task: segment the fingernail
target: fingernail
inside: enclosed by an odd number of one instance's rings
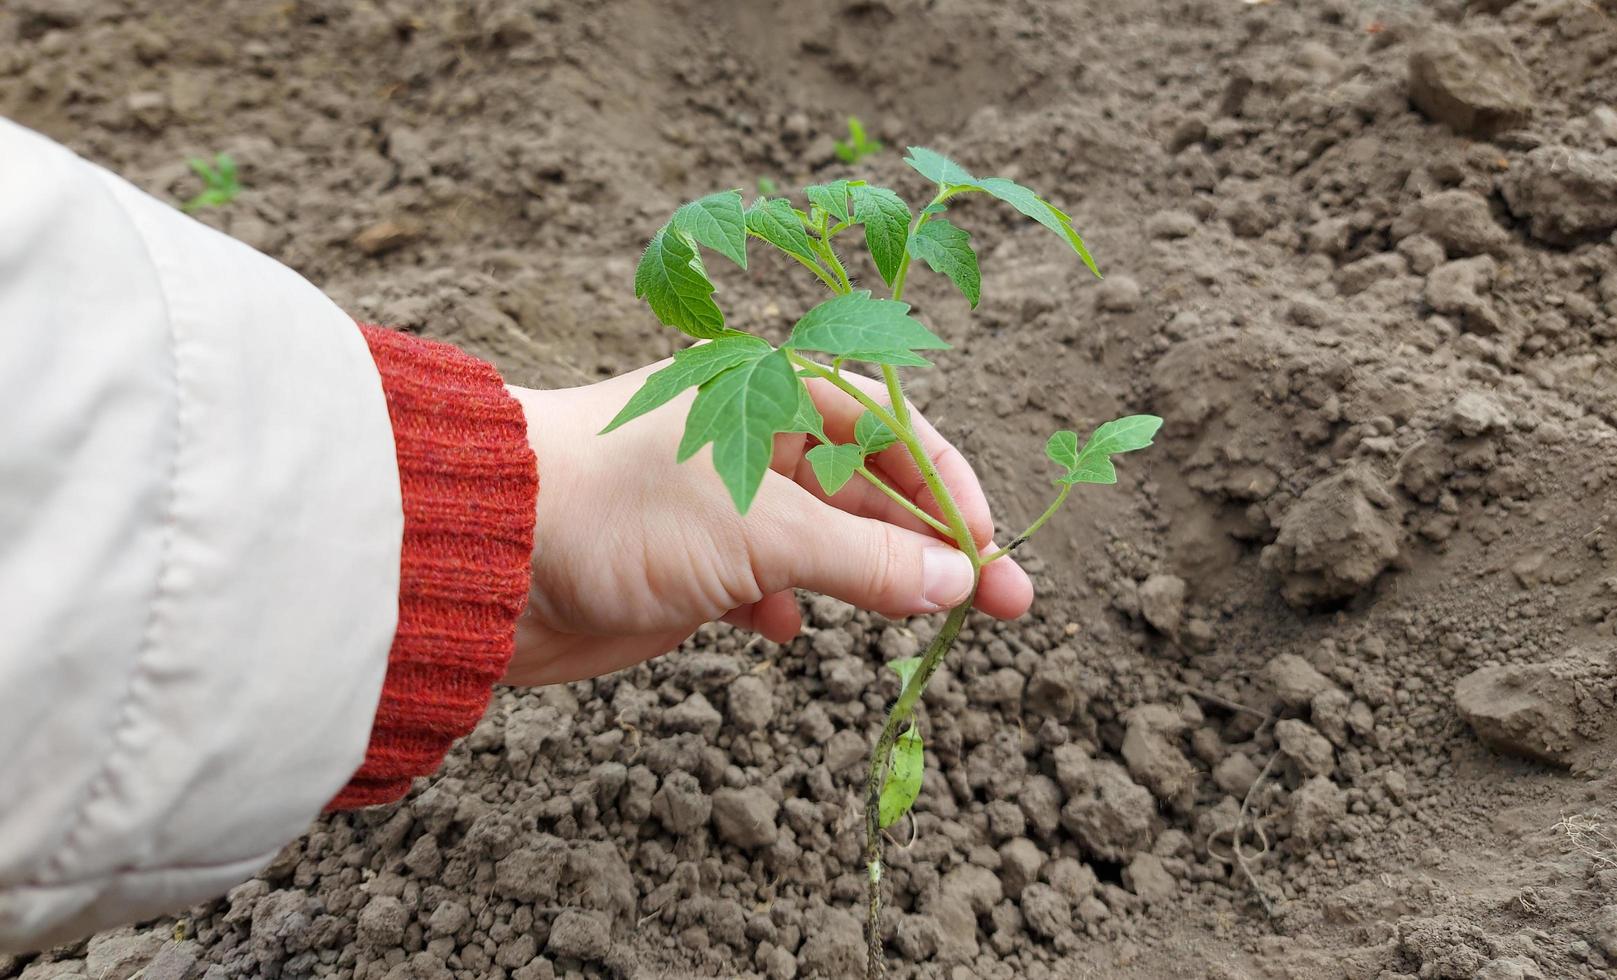
[[[925,600],[939,609],[954,607],[964,601],[971,589],[973,581],[973,570],[969,559],[961,552],[954,548],[926,548],[923,554],[923,591]]]

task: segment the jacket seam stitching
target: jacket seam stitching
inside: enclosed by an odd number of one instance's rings
[[[120,699],[115,721],[107,738],[107,757],[83,789],[72,810],[71,822],[57,853],[51,856],[31,884],[50,886],[51,880],[65,875],[69,857],[80,847],[91,823],[90,808],[104,796],[126,749],[126,739],[139,699],[137,688],[139,678],[146,672],[171,594],[170,584],[178,526],[179,473],[188,415],[181,367],[179,331],[170,302],[168,284],[141,222],[117,196],[117,191],[98,173],[104,191],[128,222],[157,283],[168,340],[169,380],[172,386],[175,409],[173,430],[169,439],[170,457],[166,478],[167,492],[161,520],[162,531],[156,580],[140,643],[129,667],[124,693]]]

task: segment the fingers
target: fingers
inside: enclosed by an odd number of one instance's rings
[[[802,619],[795,595],[790,590],[771,594],[754,603],[734,609],[722,617],[722,621],[742,629],[750,629],[777,643],[788,643],[800,633],[802,628]]]
[[[810,589],[893,618],[941,611],[960,604],[972,590],[974,576],[970,560],[955,548],[931,536],[881,521],[862,518],[828,505],[784,481],[778,481],[764,495],[770,518],[753,525],[762,529],[752,546],[758,578],[770,589],[786,585]]]
[[[998,619],[1014,619],[1028,612],[1034,597],[1034,587],[1026,571],[1007,556],[982,567],[978,591],[974,604],[977,609]],[[983,548],[990,553],[996,548],[990,543]]]

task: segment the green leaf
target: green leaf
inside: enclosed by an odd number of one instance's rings
[[[1108,455],[1144,449],[1153,444],[1154,437],[1163,424],[1163,419],[1150,415],[1134,415],[1113,420],[1098,427],[1088,441],[1084,450],[1104,453]]]
[[[857,420],[855,428],[855,440],[867,455],[881,452],[897,442],[897,436],[890,427],[867,409]]]
[[[918,227],[909,240],[909,249],[912,256],[923,260],[937,273],[945,276],[955,283],[974,309],[980,300],[981,279],[977,255],[969,244],[970,234],[942,218],[933,218]]]
[[[789,200],[783,197],[770,200],[759,200],[745,214],[746,230],[787,253],[812,262],[816,261],[810,240],[796,211]]]
[[[908,314],[909,305],[898,301],[873,299],[867,289],[833,297],[810,310],[796,323],[786,347],[825,352],[845,358],[882,363],[913,363],[915,350],[949,349],[949,345]]]
[[[208,186],[215,186],[219,181],[219,174],[212,164],[203,158],[188,158],[187,163],[191,170]]]
[[[724,316],[711,296],[715,289],[701,265],[694,247],[685,236],[669,227],[664,227],[649,242],[635,273],[635,295],[646,301],[660,322],[700,339],[712,339],[724,335]]]
[[[676,458],[682,462],[711,442],[713,446],[713,463],[741,514],[746,514],[768,470],[777,433],[791,431],[799,413],[801,385],[784,350],[775,350],[764,356],[734,366],[701,385],[688,417]]]
[[[884,829],[892,825],[909,812],[919,794],[924,768],[924,753],[921,737],[917,728],[912,724],[897,740],[889,756],[887,772],[879,800],[879,825]]]
[[[1061,430],[1051,435],[1047,441],[1045,451],[1047,457],[1065,470],[1070,471],[1077,467],[1078,459],[1078,445],[1076,432],[1069,430]]]
[[[898,659],[889,662],[885,665],[899,675],[900,690],[907,687],[911,678],[921,665],[923,658],[917,656]]]
[[[823,444],[811,448],[806,455],[822,487],[828,495],[837,494],[863,464],[864,453],[860,445],[850,444],[835,445]]]
[[[907,148],[908,152],[905,161],[910,167],[929,179],[943,186],[976,184],[977,179],[961,166],[949,158],[927,148],[911,146]]]
[[[902,262],[911,216],[908,206],[898,194],[887,188],[866,185],[853,188],[854,218],[864,226],[866,245],[884,282],[891,285]]]
[[[1065,430],[1052,434],[1046,445],[1046,454],[1052,460],[1067,471],[1054,481],[1059,484],[1094,483],[1099,484],[1116,484],[1117,478],[1111,456],[1149,447],[1163,420],[1151,415],[1136,415],[1113,420],[1098,427],[1080,451],[1077,447],[1077,433]]]
[[[769,344],[759,338],[743,335],[728,335],[708,343],[684,349],[675,354],[673,363],[652,374],[618,414],[600,434],[606,433],[665,404],[688,388],[701,385],[726,370],[739,364],[765,356],[772,350]]]
[[[823,185],[811,185],[805,188],[805,193],[810,203],[822,209],[840,221],[849,220],[848,198],[852,182],[842,179]]]
[[[237,185],[237,165],[233,158],[228,154],[220,152],[215,159],[215,169],[221,184],[227,187],[233,187]]]
[[[811,435],[823,443],[829,442],[823,427],[823,419],[806,386],[799,385],[799,403],[793,422],[786,432],[799,432]],[[799,372],[800,378],[814,375]]]
[[[681,206],[675,213],[670,223],[673,229],[688,235],[698,243],[721,253],[743,269],[747,268],[746,241],[746,225],[743,213],[742,198],[740,190],[728,190],[704,197]]]
[[[1101,275],[1082,239],[1073,228],[1070,217],[1041,198],[1031,190],[1009,179],[996,177],[977,180],[973,186],[1012,206],[1022,213],[1060,235],[1071,245],[1088,268],[1098,279]]]

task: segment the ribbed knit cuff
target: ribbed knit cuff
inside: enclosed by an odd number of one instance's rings
[[[360,325],[380,373],[394,433],[404,514],[398,625],[365,762],[327,809],[346,809],[389,802],[404,796],[414,778],[436,771],[453,742],[471,732],[487,708],[493,683],[503,675],[513,651],[515,623],[527,603],[538,478],[523,411],[492,366],[453,347],[374,326]]]

